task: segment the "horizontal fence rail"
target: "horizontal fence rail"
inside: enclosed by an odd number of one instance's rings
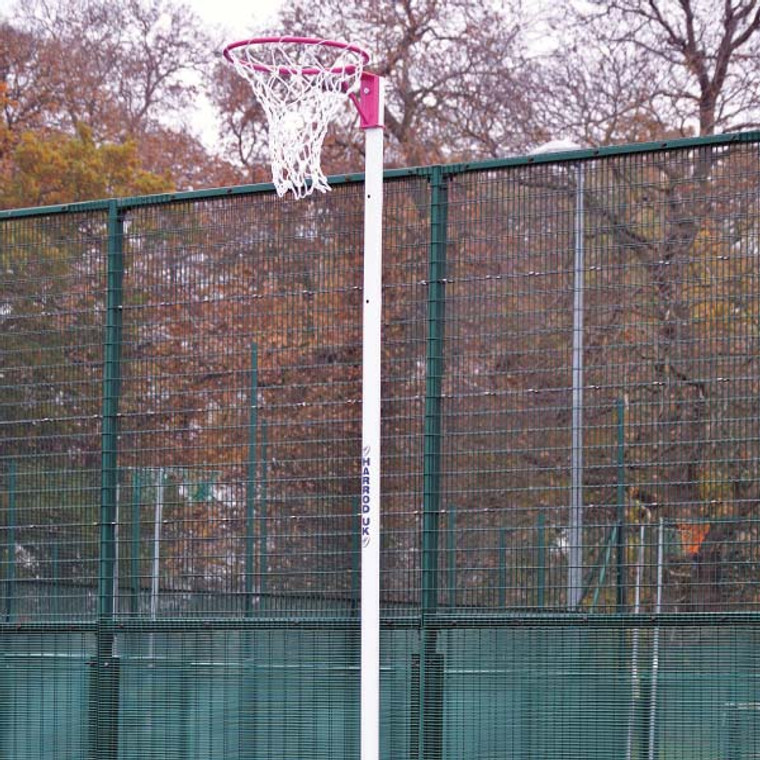
[[[757,700],[760,567],[760,133],[387,172],[385,180],[383,306],[382,754],[390,758],[751,758],[760,749],[760,704]],[[344,177],[327,196],[279,200],[267,185],[0,213],[0,758],[355,757],[358,751],[360,532],[362,177]]]

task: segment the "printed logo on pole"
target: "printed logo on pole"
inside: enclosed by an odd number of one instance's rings
[[[367,446],[363,447],[362,462],[361,497],[361,526],[362,548],[368,547],[371,541],[371,476],[370,472],[371,462],[371,447]]]

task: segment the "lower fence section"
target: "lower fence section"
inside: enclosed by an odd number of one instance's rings
[[[760,757],[760,625],[656,626],[647,621],[640,627],[550,625],[406,628],[385,629],[382,641],[382,758],[423,759],[519,759],[744,760]],[[284,627],[182,631],[132,631],[115,634],[113,657],[97,668],[97,633],[3,633],[0,687],[0,757],[16,760],[101,758],[196,759],[357,758],[359,753],[359,631],[353,624],[315,629]]]
[[[94,659],[96,639],[94,633],[74,633],[32,634],[19,633],[1,635],[2,654],[0,661],[0,754],[3,760],[41,758],[86,758],[91,745],[90,707],[92,663]]]
[[[444,657],[443,756],[449,758],[598,758],[654,758],[688,760],[695,758],[754,758],[760,756],[760,705],[757,696],[759,630],[735,628],[562,629],[546,629],[451,631],[441,635],[440,649]]]

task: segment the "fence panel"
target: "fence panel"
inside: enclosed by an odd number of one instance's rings
[[[383,315],[382,755],[413,760],[455,758],[751,758],[758,752],[760,715],[757,699],[760,440],[760,134],[391,172],[385,181]],[[0,214],[0,757],[355,757],[358,751],[362,183],[339,180],[330,194],[298,202],[276,198],[269,188],[244,188]]]
[[[757,277],[757,158],[755,145],[734,145],[609,156],[604,159],[453,174],[447,287],[444,461],[445,502],[455,555],[445,562],[452,586],[441,596],[469,608],[619,611],[632,610],[637,561],[637,524],[666,520],[671,547],[663,611],[756,610],[758,601],[753,582],[757,549]],[[655,578],[650,571],[642,582],[651,589]]]
[[[2,619],[8,623],[57,618],[94,618],[98,568],[97,510],[100,499],[100,420],[105,300],[104,264],[108,233],[105,213],[83,211],[62,216],[9,219],[0,226],[0,329],[2,333],[0,417],[0,462],[2,529]],[[49,594],[39,593],[43,584]]]

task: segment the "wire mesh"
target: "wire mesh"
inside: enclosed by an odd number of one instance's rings
[[[754,678],[757,671],[757,630],[731,627],[685,629],[681,627],[637,629],[527,626],[516,629],[481,628],[442,633],[440,647],[445,659],[446,696],[443,701],[443,757],[596,758],[671,758],[752,757],[758,748]]]
[[[95,640],[93,634],[57,633],[32,634],[19,632],[0,636],[2,650],[2,667],[0,671],[2,750],[5,756],[27,760],[53,757],[70,759],[87,757],[90,747],[88,694]]]
[[[359,410],[358,318],[361,214],[346,188],[331,196],[329,210],[311,203],[305,208],[265,198],[139,209],[131,219],[126,280],[124,401],[128,424],[123,427],[125,461],[148,488],[133,497],[143,511],[138,545],[131,548],[138,558],[139,585],[147,589],[159,574],[157,593],[205,600],[197,612],[304,611],[305,606],[319,612],[318,596],[330,610],[329,597],[347,596],[356,562],[351,542],[352,491],[349,473],[353,463]],[[172,614],[188,614],[191,609],[172,603]]]
[[[358,508],[355,476],[361,417],[361,238],[363,222],[360,185],[337,187],[326,202],[301,204],[260,197],[136,209],[129,217],[126,242],[118,563],[119,613],[140,615],[349,614],[356,608],[359,569]],[[387,534],[393,543],[413,489],[414,405],[421,403],[419,351],[424,339],[424,322],[417,319],[407,297],[419,285],[422,266],[412,258],[427,229],[405,204],[419,182],[396,183],[387,193],[386,220],[412,240],[396,239],[386,270],[386,300],[393,315],[387,322],[386,418],[395,435],[387,435],[387,459],[395,464],[386,483]],[[390,583],[400,603],[414,586],[403,556],[389,560],[387,574],[404,576]],[[413,540],[408,527],[398,540],[406,550]]]
[[[65,216],[5,221],[0,232],[0,302],[2,395],[0,399],[0,477],[3,542],[2,552],[3,618],[4,622],[61,616],[94,617],[98,551],[97,518],[100,483],[100,447],[101,371],[103,356],[104,268],[107,237],[104,213],[82,213]]]
[[[758,135],[580,155],[395,172],[385,183],[383,314],[382,756],[415,760],[453,758],[752,758],[760,752],[760,714],[754,686],[758,676],[758,444],[760,440]],[[355,757],[358,751],[359,637],[362,185],[340,180],[329,195],[295,202],[259,188],[0,215],[0,755],[18,758]]]
[[[454,177],[450,213],[443,477],[456,538],[450,569],[460,604],[477,608],[631,611],[636,572],[637,523],[667,521],[671,548],[663,609],[677,611],[757,609],[753,576],[757,553],[755,443],[757,431],[755,295],[757,287],[756,148],[735,146],[619,156],[597,161],[518,167],[510,172],[482,172]],[[651,588],[655,577],[650,571],[641,582]]]

